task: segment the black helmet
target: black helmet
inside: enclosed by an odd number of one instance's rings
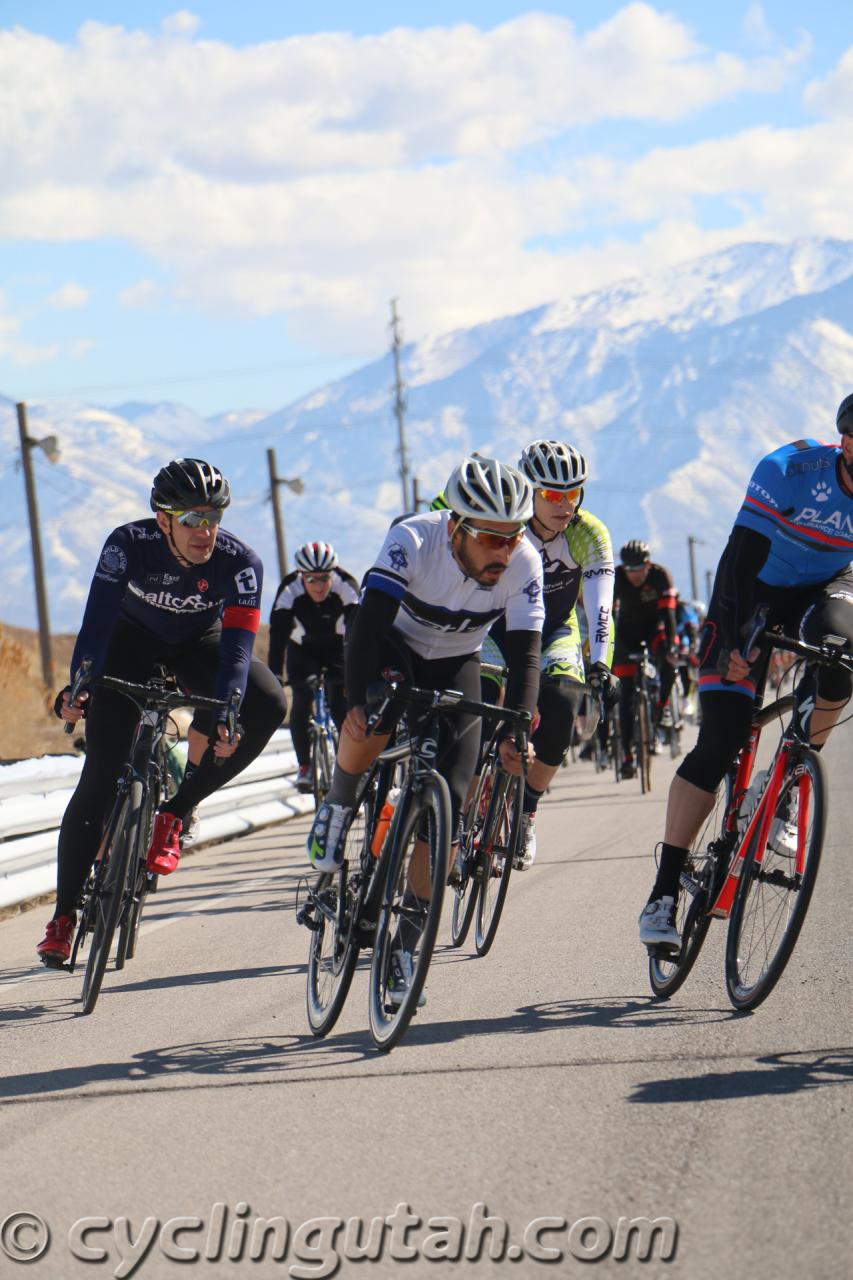
[[[843,399],[838,408],[836,418],[836,425],[840,435],[853,434],[853,393]]]
[[[160,470],[154,479],[150,499],[151,510],[166,512],[204,506],[220,509],[227,507],[230,502],[230,486],[218,469],[206,461],[195,458],[181,458],[172,461]]]
[[[620,559],[623,566],[627,568],[639,568],[650,561],[650,550],[648,544],[640,540],[634,539],[626,543],[620,550]]]

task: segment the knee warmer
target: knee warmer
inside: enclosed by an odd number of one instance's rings
[[[584,687],[573,681],[558,677],[543,680],[540,686],[538,705],[540,724],[532,739],[537,758],[544,764],[553,767],[559,765],[571,740],[573,723],[583,699]]]

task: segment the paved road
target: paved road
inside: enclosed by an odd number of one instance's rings
[[[499,938],[487,960],[448,948],[446,920],[428,986],[428,1001],[402,1045],[386,1057],[373,1051],[367,1033],[367,974],[358,973],[342,1020],[327,1042],[312,1042],[304,1014],[306,936],[294,923],[292,904],[302,865],[303,820],[197,853],[153,903],[137,959],[121,974],[109,973],[95,1015],[79,1016],[79,977],[34,969],[31,952],[47,913],[43,908],[2,922],[2,1067],[0,1221],[23,1211],[41,1215],[53,1235],[48,1252],[23,1270],[0,1253],[0,1276],[184,1276],[195,1255],[200,1274],[221,1277],[339,1275],[434,1276],[437,1257],[461,1257],[480,1243],[480,1258],[459,1263],[470,1275],[632,1275],[756,1280],[850,1275],[850,1086],[853,1081],[850,924],[853,883],[849,773],[850,729],[843,729],[827,753],[834,780],[829,837],[815,899],[794,960],[773,997],[755,1015],[734,1015],[722,981],[724,928],[716,925],[687,987],[666,1005],[650,998],[644,953],[636,942],[636,915],[647,891],[672,763],[658,760],[652,796],[581,766],[562,772],[540,812],[538,863],[514,881]],[[677,1222],[674,1258],[655,1261],[671,1244],[656,1236],[651,1262],[637,1262],[637,1237],[624,1241],[625,1221],[643,1217]],[[21,1218],[0,1228],[0,1249],[36,1248],[38,1227]],[[373,1261],[356,1261],[359,1247],[380,1252]]]

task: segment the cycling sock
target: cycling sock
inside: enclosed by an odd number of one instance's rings
[[[526,815],[530,815],[535,814],[538,804],[545,791],[534,790],[525,780],[522,811]]]
[[[362,773],[348,773],[336,762],[330,788],[326,796],[326,802],[340,805],[352,809],[355,799]]]
[[[649,902],[664,896],[678,898],[679,878],[689,851],[685,848],[661,843],[660,863],[655,883],[649,898]]]

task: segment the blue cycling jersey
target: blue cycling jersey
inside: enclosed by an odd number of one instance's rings
[[[838,478],[838,462],[841,454],[840,445],[805,439],[778,448],[760,461],[749,483],[747,493],[735,523],[765,535],[771,543],[768,557],[759,574],[760,580],[769,586],[789,587],[810,585],[829,581],[853,560],[853,498],[842,487]]]
[[[213,697],[227,699],[234,689],[246,693],[247,674],[259,621],[263,571],[259,557],[252,549],[220,527],[212,555],[204,564],[184,566],[174,557],[155,519],[145,519],[116,528],[106,540],[94,576],[71,664],[72,680],[84,655],[93,657],[93,675],[101,672],[115,621],[119,616],[142,626],[166,646],[185,644],[222,622],[219,668]]]

